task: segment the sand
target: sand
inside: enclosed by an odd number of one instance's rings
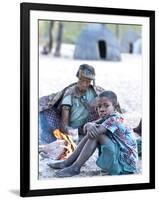
[[[131,55],[129,54],[122,54],[122,61],[118,62],[104,61],[80,60],[76,60],[72,59],[74,47],[73,45],[68,45],[62,44],[61,58],[55,58],[52,53],[46,56],[39,54],[39,97],[46,95],[59,91],[71,83],[77,81],[76,75],[79,65],[83,63],[87,63],[93,65],[95,69],[96,73],[96,84],[108,90],[112,90],[117,93],[118,99],[122,108],[125,112],[124,114],[126,122],[132,128],[138,125],[142,112],[142,56],[138,54]],[[93,155],[82,168],[80,175],[76,176],[85,176],[106,175],[96,166],[95,162],[97,157],[97,150]],[[40,155],[39,158],[39,178],[42,179],[50,178],[54,177],[56,170],[51,169],[47,164],[49,162],[54,160],[54,158],[45,158]]]

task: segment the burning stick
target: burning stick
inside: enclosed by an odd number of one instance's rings
[[[53,133],[56,138],[60,140],[64,140],[65,142],[64,151],[58,158],[58,160],[63,160],[69,157],[76,148],[76,145],[72,139],[70,135],[67,135],[63,133],[58,129],[56,129]]]

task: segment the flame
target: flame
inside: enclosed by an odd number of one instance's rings
[[[65,146],[62,147],[64,147],[64,151],[58,158],[58,160],[63,160],[69,157],[76,148],[77,145],[75,144],[71,137],[71,136],[61,132],[59,129],[55,129],[57,130],[53,131],[54,136],[58,139],[66,141],[65,142]]]

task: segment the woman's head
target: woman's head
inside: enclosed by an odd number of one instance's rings
[[[94,82],[95,78],[95,72],[94,68],[90,65],[86,64],[82,64],[82,66],[81,64],[76,75],[78,78],[78,80],[77,85],[79,89],[81,92],[85,92],[89,87],[91,83],[92,79]]]
[[[114,92],[110,91],[106,91],[102,92],[99,96],[97,100],[97,110],[100,117],[103,117],[112,113],[116,110],[117,110],[117,109],[119,105],[117,98],[117,96]]]

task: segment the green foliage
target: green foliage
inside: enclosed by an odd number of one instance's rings
[[[118,40],[120,40],[125,32],[129,30],[132,30],[136,32],[140,35],[141,35],[141,26],[139,25],[132,25],[116,24],[106,24],[106,27],[114,33]]]
[[[88,23],[84,23],[70,22],[64,22],[64,33],[63,42],[70,43],[75,43],[79,36],[81,31],[87,24]]]
[[[41,21],[40,19],[39,24],[39,36],[48,37],[48,31],[49,25],[49,21]]]

